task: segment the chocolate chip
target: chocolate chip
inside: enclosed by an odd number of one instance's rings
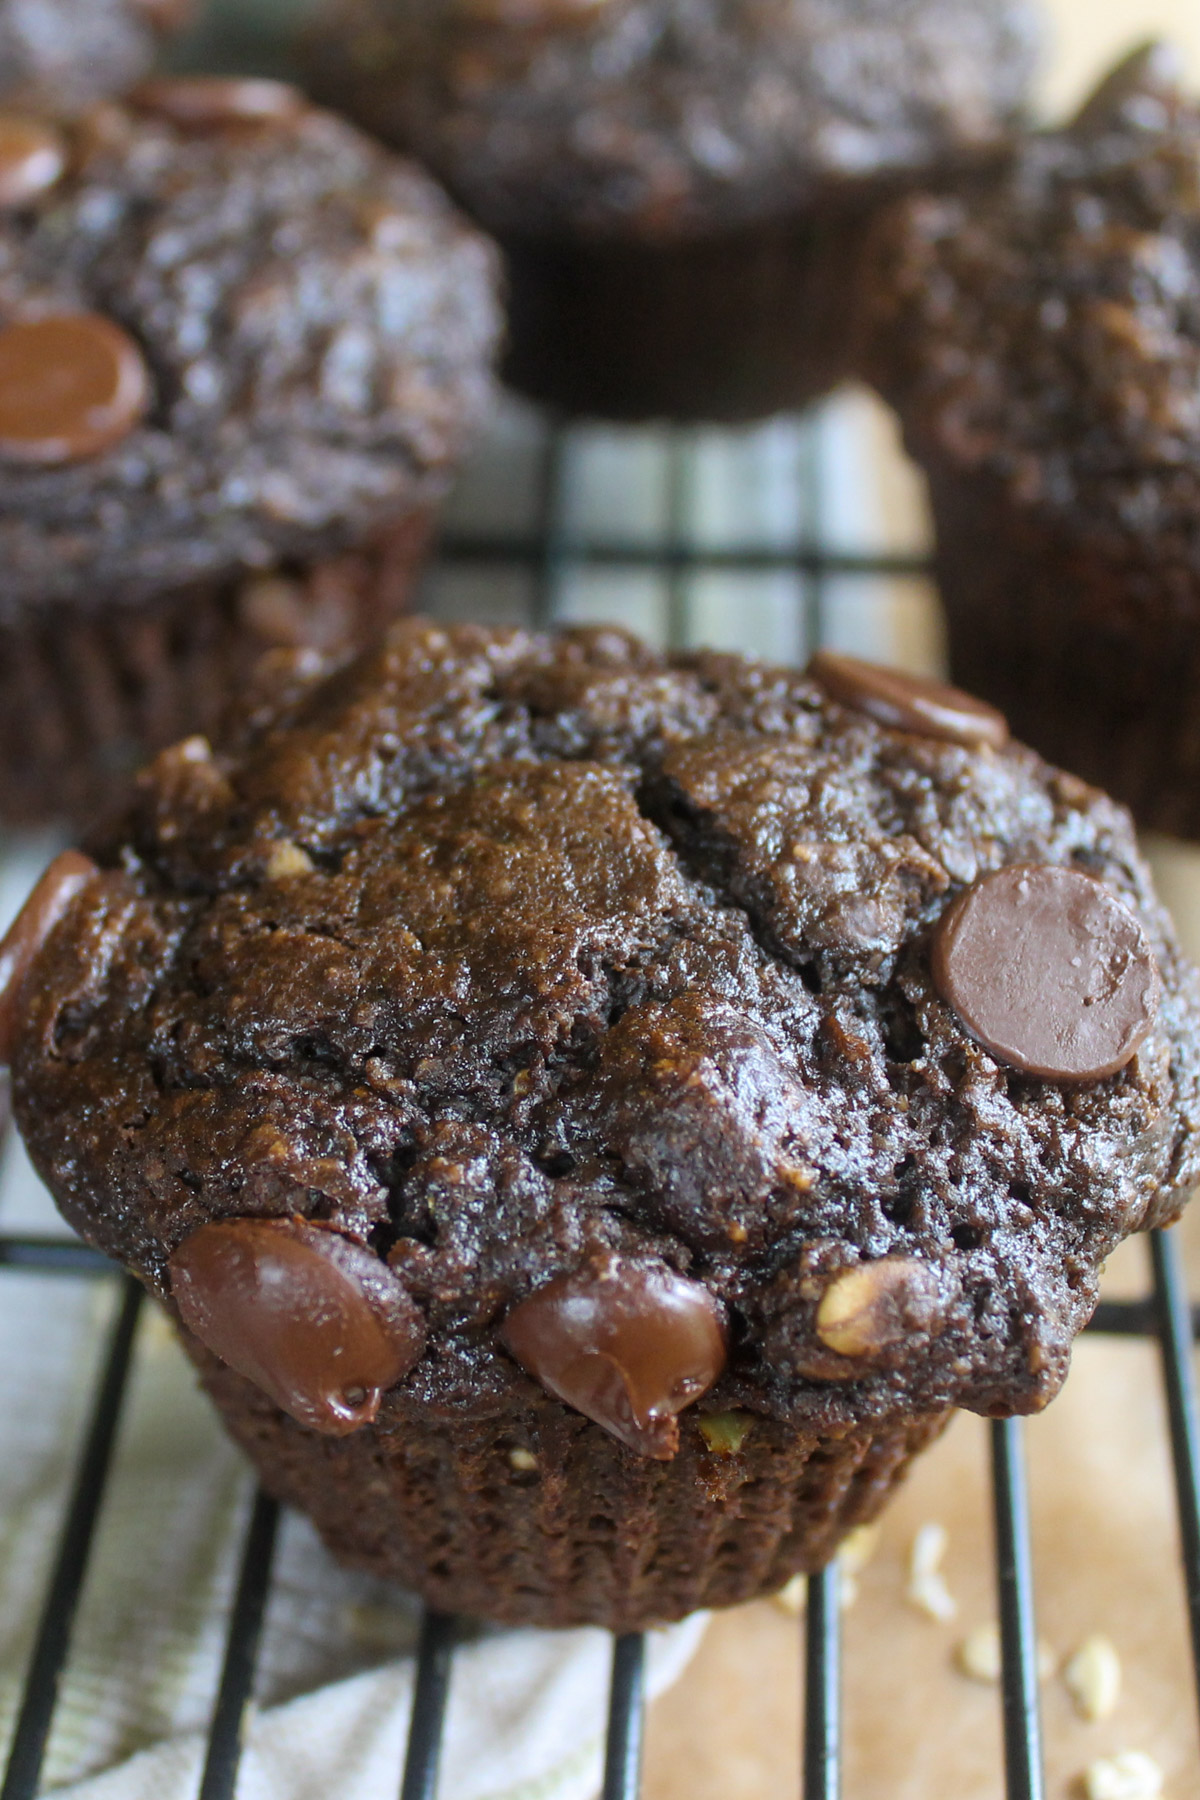
[[[911,676],[886,666],[821,650],[812,658],[807,671],[837,702],[864,713],[886,727],[975,747],[1001,748],[1010,738],[1007,722],[1001,713],[963,691],[929,679]]]
[[[194,77],[157,78],[140,84],[130,96],[130,103],[141,111],[162,117],[185,131],[208,132],[234,126],[283,124],[295,119],[307,106],[301,90],[287,83],[263,78]]]
[[[610,1256],[548,1283],[509,1313],[500,1335],[521,1365],[552,1394],[597,1423],[636,1453],[665,1461],[675,1456],[679,1442],[678,1414],[715,1384],[728,1360],[724,1312],[705,1287],[660,1265]]]
[[[1150,1030],[1157,1012],[1159,984],[1153,953],[1139,920],[1098,879],[1071,868],[1043,865],[1015,865],[987,875],[960,897],[942,918],[934,943],[932,968],[937,988],[973,1037],[1004,1062],[1024,1072],[1054,1080],[1092,1081],[1115,1073],[1129,1061]]]
[[[76,895],[98,872],[96,865],[83,854],[71,849],[59,855],[44,872],[0,944],[0,1065],[8,1065],[13,1054],[20,992],[24,979],[43,944]]]
[[[297,1219],[240,1219],[202,1225],[174,1251],[169,1264],[173,1296],[184,1325],[223,1361],[260,1387],[277,1405],[302,1424],[327,1435],[346,1435],[376,1418],[383,1391],[407,1375],[419,1359],[425,1343],[425,1323],[404,1287],[371,1250],[331,1229]]]
[[[0,207],[15,207],[24,204],[57,183],[66,167],[67,149],[63,135],[51,125],[19,115],[4,113],[0,115]]]
[[[123,440],[143,415],[149,400],[149,374],[138,346],[118,325],[100,315],[83,313],[15,323],[0,332],[0,455],[16,462],[55,465],[93,456]]]

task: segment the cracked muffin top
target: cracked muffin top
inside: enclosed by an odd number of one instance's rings
[[[0,0],[0,104],[57,114],[72,114],[103,98],[130,88],[152,65],[164,38],[187,24],[194,9],[191,0]]]
[[[158,758],[122,826],[48,876],[1,955],[17,1115],[33,1158],[70,1222],[176,1306],[191,1329],[318,1429],[434,1412],[487,1417],[539,1381],[650,1455],[670,1455],[672,1413],[693,1402],[828,1427],[956,1403],[994,1414],[1038,1409],[1055,1393],[1096,1296],[1099,1265],[1124,1235],[1173,1218],[1200,1170],[1196,974],[1178,952],[1120,807],[1008,739],[1001,716],[960,694],[839,657],[819,657],[807,674],[713,653],[663,658],[612,629],[548,636],[404,621],[378,650],[323,677],[312,660],[292,659],[226,755],[193,738]],[[298,1364],[238,1324],[268,1265],[278,1286],[355,1312],[360,1373],[335,1420]],[[579,1373],[600,1319],[623,1401]]]
[[[1020,0],[755,0],[426,0],[331,0],[313,34],[310,78],[318,91],[389,141],[410,147],[435,169],[469,210],[494,230],[534,236],[559,232],[674,238],[785,216],[835,191],[993,144],[1020,111],[1032,75],[1037,13]]]
[[[925,194],[900,202],[880,225],[873,258],[869,364],[873,378],[901,412],[907,440],[917,458],[977,474],[1000,484],[1019,504],[1047,506],[1080,528],[1155,543],[1170,531],[1191,561],[1199,555],[1197,462],[1200,438],[1200,105],[1183,95],[1174,53],[1155,43],[1137,50],[1108,76],[1068,129],[1026,138],[1005,165],[954,195]]]
[[[0,613],[51,600],[134,604],[167,590],[339,552],[439,497],[491,399],[490,360],[501,326],[493,248],[459,216],[434,181],[279,82],[179,78],[144,83],[126,105],[97,108],[70,130],[0,115]]]

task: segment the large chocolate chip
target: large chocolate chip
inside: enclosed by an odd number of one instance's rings
[[[17,1008],[22,986],[37,954],[77,894],[99,871],[93,861],[76,850],[65,850],[50,865],[0,941],[0,1066],[11,1062],[17,1027]]]
[[[686,1279],[665,1266],[609,1256],[550,1282],[512,1310],[505,1321],[501,1337],[518,1361],[541,1385],[639,1454],[661,1460],[672,1459],[680,1442],[676,1415],[706,1392],[721,1375],[727,1361],[727,1335],[723,1310],[702,1284]]]
[[[18,114],[0,114],[0,206],[13,207],[22,205],[54,185],[60,178],[67,163],[67,148],[61,133],[50,125]]]
[[[1153,953],[1140,922],[1100,880],[1068,867],[1018,864],[987,875],[960,897],[942,918],[933,947],[933,974],[937,987],[972,1036],[1004,1062],[1024,1072],[1054,1080],[1092,1081],[1115,1073],[1131,1059],[1153,1025],[1159,999],[1159,981]]]
[[[368,1248],[325,1227],[297,1219],[241,1219],[202,1225],[175,1250],[169,1262],[172,1292],[184,1325],[219,1358],[260,1387],[281,1408],[302,1424],[328,1435],[346,1435],[376,1418],[383,1391],[404,1377],[418,1362],[426,1341],[424,1320],[402,1284]]]
[[[954,742],[970,747],[1002,747],[1010,737],[1006,719],[998,711],[963,691],[933,680],[907,675],[893,668],[822,650],[811,659],[808,672],[837,702],[862,712],[888,728]]]
[[[196,77],[157,78],[143,83],[134,90],[129,101],[141,111],[162,117],[185,131],[208,132],[235,126],[263,126],[290,122],[304,110],[307,102],[299,89],[287,83],[263,78]]]
[[[95,455],[123,439],[143,415],[149,400],[149,377],[139,347],[117,324],[97,314],[72,314],[16,323],[0,332],[0,455],[17,462],[56,465]]]

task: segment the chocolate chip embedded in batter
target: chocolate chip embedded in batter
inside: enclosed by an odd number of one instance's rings
[[[0,456],[15,462],[49,465],[63,464],[98,454],[124,439],[142,417],[149,402],[150,386],[146,364],[135,341],[115,323],[98,314],[84,313],[55,316],[12,324],[0,332]]]
[[[140,84],[130,96],[130,102],[140,111],[157,115],[186,131],[206,132],[239,125],[267,125],[288,123],[307,108],[303,93],[289,83],[263,78],[194,77],[157,78]]]
[[[864,713],[890,729],[938,738],[971,747],[1001,748],[1009,739],[1008,723],[1000,712],[963,691],[937,681],[912,676],[886,666],[822,650],[812,658],[807,672],[839,703]]]
[[[721,1375],[727,1361],[727,1334],[723,1310],[705,1287],[660,1265],[613,1256],[550,1282],[512,1310],[503,1324],[501,1337],[521,1365],[552,1394],[597,1423],[637,1454],[669,1461],[679,1448],[678,1414],[710,1388]]]
[[[178,1246],[169,1261],[172,1293],[184,1325],[219,1358],[261,1388],[280,1407],[300,1423],[326,1435],[343,1436],[375,1420],[383,1391],[404,1377],[420,1359],[426,1336],[423,1318],[401,1283],[370,1249],[330,1229],[298,1219],[239,1219],[204,1224]]]
[[[11,1062],[17,1019],[17,1005],[23,981],[44,942],[78,893],[98,872],[96,864],[78,851],[69,850],[59,855],[42,875],[0,944],[0,1066]]]
[[[1159,1001],[1159,978],[1151,946],[1136,916],[1102,882],[1080,871],[1054,865],[1015,865],[985,876],[956,901],[942,919],[934,942],[932,966],[936,987],[974,1038],[1002,1061],[1026,1073],[1054,1080],[1085,1081],[1111,1076],[1129,1062],[1153,1025]]]
[[[67,146],[61,133],[49,124],[16,114],[0,113],[0,207],[14,207],[22,205],[56,184],[62,175],[67,164]]]

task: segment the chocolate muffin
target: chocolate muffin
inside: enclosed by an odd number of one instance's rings
[[[281,700],[222,758],[194,740],[159,756],[121,828],[52,868],[0,956],[0,1047],[11,1060],[16,1113],[34,1161],[71,1224],[137,1273],[178,1319],[209,1391],[270,1490],[310,1512],[336,1554],[452,1608],[500,1620],[633,1626],[747,1598],[826,1562],[844,1531],[875,1514],[911,1457],[960,1405],[994,1416],[1039,1410],[1054,1394],[1096,1299],[1098,1266],[1123,1236],[1175,1217],[1200,1169],[1200,991],[1153,896],[1124,811],[1008,739],[1001,716],[957,692],[828,655],[806,675],[711,653],[664,659],[612,630],[550,637],[402,622],[365,658]]]
[[[317,91],[390,141],[418,153],[508,250],[512,308],[507,376],[525,392],[573,410],[621,418],[745,419],[800,405],[847,374],[855,269],[864,219],[898,181],[975,156],[998,139],[1020,108],[1031,70],[1034,32],[1027,0],[979,6],[968,0],[850,0],[821,7],[785,0],[490,0],[329,0],[312,37],[311,78]]]
[[[237,678],[266,647],[307,645],[330,650],[362,642],[396,613],[453,470],[490,400],[489,362],[499,328],[494,254],[426,176],[274,81],[156,80],[68,129],[6,114],[0,120],[0,815],[13,819],[87,810],[108,799],[149,751],[211,724]]]
[[[62,115],[80,112],[95,102],[128,89],[150,69],[164,40],[187,23],[194,9],[190,0],[0,0],[0,106]]]
[[[1007,710],[1017,731],[1045,753],[1113,791],[1148,825],[1196,838],[1200,831],[1200,109],[1180,93],[1169,53],[1155,45],[1133,55],[1103,85],[1068,129],[1028,139],[1004,168],[967,194],[907,200],[884,224],[872,262],[873,376],[900,412],[907,444],[929,477],[937,535],[937,557],[955,677]]]

